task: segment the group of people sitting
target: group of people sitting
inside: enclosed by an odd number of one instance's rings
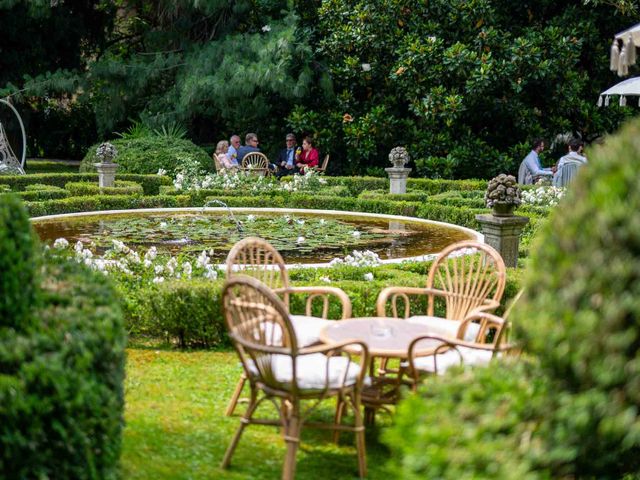
[[[550,179],[553,186],[560,187],[565,187],[575,176],[580,168],[587,163],[587,158],[583,155],[584,143],[578,139],[574,139],[569,142],[568,149],[568,153],[561,158],[555,166],[548,168],[543,168],[540,163],[539,154],[544,150],[545,146],[544,140],[540,139],[536,139],[533,143],[531,152],[525,157],[520,166],[518,174],[518,183],[526,185],[536,183],[541,179]]]
[[[269,169],[279,177],[296,173],[304,174],[305,169],[317,167],[319,163],[319,153],[314,144],[314,140],[309,136],[304,137],[302,147],[298,147],[296,138],[293,133],[288,133],[285,138],[286,146],[279,151],[276,163],[269,163]],[[247,133],[245,137],[245,144],[240,146],[240,136],[232,135],[229,141],[223,140],[218,142],[214,155],[223,169],[230,170],[242,168],[242,161],[247,154],[254,152],[260,152],[258,137],[255,133]]]

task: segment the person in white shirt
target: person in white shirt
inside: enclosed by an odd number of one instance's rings
[[[559,160],[556,171],[553,177],[553,186],[560,187],[564,187],[570,183],[577,174],[578,170],[587,163],[587,159],[583,154],[584,143],[578,139],[573,139],[569,145],[569,152]]]

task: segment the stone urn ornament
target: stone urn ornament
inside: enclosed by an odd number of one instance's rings
[[[94,163],[99,175],[99,184],[100,188],[107,187],[113,187],[115,183],[115,174],[117,167],[119,166],[112,161],[117,157],[118,152],[114,145],[108,142],[104,142],[97,147],[96,152],[96,156],[100,163]]]
[[[407,187],[407,180],[411,169],[404,167],[410,160],[408,151],[404,147],[398,146],[392,149],[389,154],[389,159],[393,166],[385,169],[390,179],[390,194],[402,194],[406,193]]]
[[[511,175],[501,174],[489,181],[484,199],[487,207],[491,208],[494,216],[501,217],[512,216],[514,209],[518,207],[521,203],[521,190],[515,177]]]
[[[389,159],[395,168],[404,168],[409,161],[410,157],[408,151],[404,147],[398,146],[392,149],[389,154]]]

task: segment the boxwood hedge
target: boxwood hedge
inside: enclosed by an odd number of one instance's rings
[[[42,184],[51,185],[63,188],[68,182],[93,182],[97,185],[98,179],[98,175],[94,173],[72,174],[53,174],[13,175],[0,175],[0,189],[4,185],[9,186],[11,190],[16,192],[26,190],[27,186],[35,184]],[[129,174],[123,173],[117,175],[117,179],[127,181],[132,181],[142,185],[145,195],[157,195],[161,185],[172,185],[171,179],[166,176]]]
[[[34,241],[27,238],[31,228],[23,210],[17,209],[12,196],[2,196],[0,204],[10,203],[8,212],[22,212],[22,221],[13,223],[13,236],[20,226],[21,237],[0,242],[4,249],[14,243],[13,255],[0,254],[0,263],[13,259],[15,266],[2,271],[1,302],[11,301],[11,310],[0,312],[0,469],[3,478],[117,478],[123,419],[123,394],[125,334],[119,301],[106,277],[89,271],[83,265],[59,259],[46,258],[42,266],[42,282],[36,283],[33,269],[23,254]],[[27,300],[32,321],[28,329],[18,320],[24,314]],[[7,286],[6,281],[17,280],[16,284]]]
[[[143,195],[143,189],[141,185],[132,181],[116,180],[113,187],[100,187],[98,184],[90,182],[70,182],[65,185],[65,189],[73,196],[107,195]]]

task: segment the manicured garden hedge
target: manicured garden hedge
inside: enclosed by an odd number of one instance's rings
[[[141,196],[143,197],[124,195],[97,195],[86,197],[72,197],[60,200],[56,200],[37,202],[26,202],[27,209],[32,217],[65,213],[108,210],[172,207],[181,207],[190,206],[189,197],[183,196]]]
[[[222,276],[216,281],[194,280],[175,280],[143,287],[125,276],[118,276],[117,284],[125,301],[123,305],[128,331],[137,336],[144,335],[168,339],[172,343],[184,347],[216,346],[228,342],[224,329],[224,321],[220,307],[220,298],[224,280]],[[296,285],[328,285],[339,286],[347,293],[352,302],[354,316],[374,316],[377,296],[384,287],[391,285],[424,286],[430,262],[408,263],[375,267],[337,267],[325,269],[290,269],[290,280]],[[514,297],[520,288],[520,271],[510,269],[503,303]],[[291,311],[304,314],[305,296],[293,296],[291,300]],[[426,301],[414,303],[412,313],[417,314],[426,312]],[[340,319],[340,307],[335,303],[330,307],[329,318]],[[374,281],[364,280],[364,274],[370,272],[374,274]],[[319,314],[321,305],[317,304],[315,313]]]
[[[65,189],[73,196],[107,195],[141,195],[144,193],[141,185],[132,181],[116,180],[113,187],[100,187],[98,184],[90,182],[70,182],[65,185]]]
[[[65,174],[54,173],[50,174],[16,175],[0,175],[0,186],[5,185],[9,185],[12,191],[24,191],[28,185],[39,184],[53,185],[62,188],[69,182],[93,182],[97,185],[98,179],[98,175],[94,173],[70,174]],[[145,195],[157,195],[161,185],[171,185],[172,181],[168,176],[149,175],[127,174],[117,174],[117,180],[132,181],[142,185]]]
[[[119,302],[109,281],[105,276],[90,271],[81,264],[47,257],[40,268],[29,267],[36,257],[25,258],[20,251],[27,252],[33,243],[26,213],[15,206],[13,196],[1,196],[0,211],[22,212],[22,225],[11,220],[13,240],[3,236],[0,242],[0,262],[15,263],[2,267],[0,301],[10,303],[11,310],[0,310],[0,466],[3,478],[92,478],[115,479],[119,477],[118,463],[123,422],[123,396],[125,331]],[[34,271],[42,273],[34,278]],[[7,232],[6,224],[0,231]]]

